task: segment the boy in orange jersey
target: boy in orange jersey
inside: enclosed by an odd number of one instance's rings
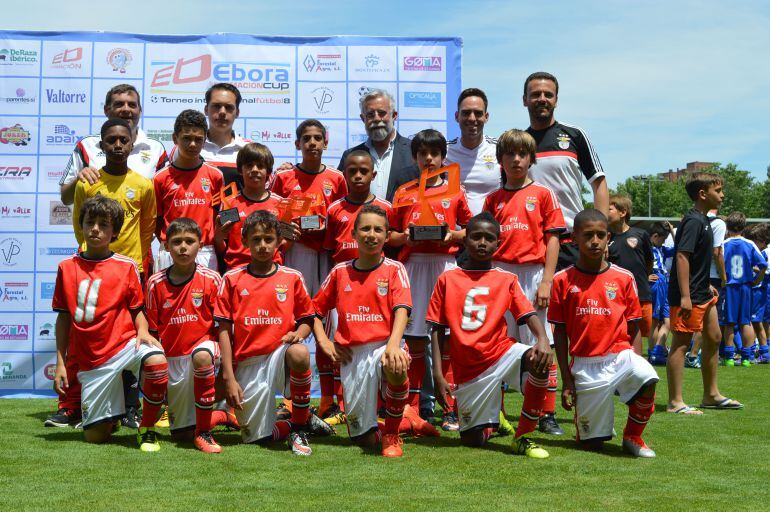
[[[214,313],[219,325],[219,342],[223,380],[228,405],[235,408],[235,414],[241,427],[242,440],[246,443],[259,443],[287,439],[293,454],[306,456],[312,453],[306,434],[311,433],[325,435],[331,434],[333,429],[309,411],[311,379],[309,351],[302,342],[310,333],[315,313],[301,273],[277,264],[272,259],[281,240],[277,217],[266,211],[255,211],[247,217],[242,228],[243,243],[249,248],[252,258],[249,264],[227,272],[222,280]],[[292,400],[291,420],[276,421],[275,396],[279,392]]]
[[[402,340],[411,307],[411,300],[408,277],[402,264],[384,257],[381,252],[388,237],[387,213],[378,206],[370,204],[364,206],[357,215],[353,229],[359,252],[358,258],[334,266],[313,301],[318,316],[322,318],[333,308],[337,309],[338,323],[333,342],[329,339],[319,318],[315,320],[314,331],[319,348],[334,362],[340,362],[348,431],[352,441],[361,447],[375,447],[381,440],[383,457],[399,457],[403,455],[402,442],[398,434],[409,389],[407,374],[409,356],[402,346]],[[378,397],[383,388],[384,379],[385,421],[380,429],[377,418]]]
[[[178,440],[192,441],[199,450],[208,453],[221,453],[221,448],[212,437],[211,430],[216,424],[238,425],[225,411],[214,411],[214,394],[215,368],[219,363],[219,349],[213,313],[221,278],[215,271],[196,263],[196,257],[201,244],[201,230],[193,219],[179,218],[170,223],[166,232],[167,247],[173,261],[170,267],[151,276],[147,283],[146,304],[145,308],[151,332],[156,334],[164,349],[169,366],[168,401],[171,435]]]
[[[141,451],[156,451],[160,449],[154,428],[166,391],[168,376],[168,366],[160,344],[149,334],[147,320],[143,312],[143,296],[137,265],[132,259],[113,253],[109,246],[118,236],[123,225],[125,214],[118,201],[99,195],[84,202],[78,213],[79,223],[85,238],[86,249],[59,264],[52,306],[58,313],[56,324],[57,358],[53,389],[63,395],[69,385],[64,355],[75,358],[78,368],[78,379],[82,386],[81,403],[85,441],[95,443],[107,442],[116,426],[116,422],[125,412],[122,372],[127,370],[135,374],[142,372],[141,388],[144,395],[143,414],[138,433],[138,441]]]
[[[419,416],[420,394],[426,370],[426,346],[430,340],[430,335],[425,319],[431,294],[439,275],[456,266],[455,258],[465,235],[464,225],[469,221],[471,214],[465,194],[463,189],[453,197],[430,200],[430,207],[437,219],[448,226],[445,239],[437,241],[414,241],[410,239],[410,225],[419,224],[421,204],[416,203],[412,206],[396,209],[397,218],[391,238],[392,244],[398,246],[403,245],[398,257],[405,265],[412,289],[413,308],[405,334],[406,340],[412,360],[409,368],[410,394],[409,404],[404,415],[424,429],[433,429]],[[430,172],[440,168],[447,153],[447,143],[443,135],[436,130],[426,129],[417,133],[411,141],[411,152],[421,173]],[[436,175],[427,180],[428,194],[447,191],[448,184],[446,176]],[[445,430],[458,430],[457,419],[453,410],[445,410],[442,426]],[[438,435],[434,428],[432,435]]]
[[[547,327],[547,310],[553,278],[559,255],[559,234],[567,228],[555,193],[549,188],[533,181],[529,174],[530,167],[536,163],[536,143],[532,136],[524,131],[512,129],[503,133],[498,140],[496,149],[498,162],[502,168],[503,187],[488,195],[482,209],[491,213],[501,226],[500,246],[494,256],[495,265],[516,275],[527,299],[534,305],[539,319]],[[560,435],[564,433],[555,418],[557,379],[557,368],[555,362],[549,370],[549,384],[542,415],[538,423],[539,431],[553,435]],[[532,346],[536,341],[533,333],[509,318],[509,334],[520,342]],[[545,328],[548,339],[553,343],[551,328]]]
[[[641,435],[654,410],[655,386],[659,379],[653,367],[632,349],[632,343],[639,333],[638,324],[642,314],[633,273],[605,260],[605,254],[609,237],[607,217],[597,209],[581,211],[574,219],[573,234],[579,250],[578,263],[557,273],[554,280],[548,318],[555,326],[555,346],[563,382],[562,405],[567,410],[575,409],[575,420],[578,441],[587,449],[600,450],[604,442],[612,438],[614,417],[613,395],[617,395],[629,408],[628,419],[623,435],[623,450],[637,457],[652,458],[656,454],[642,440]]]
[[[196,260],[200,264],[214,270],[218,268],[217,257],[214,245],[215,221],[223,183],[222,171],[203,162],[200,156],[207,133],[207,123],[204,114],[194,110],[184,110],[177,116],[174,126],[173,140],[176,146],[172,162],[153,177],[158,217],[156,233],[161,245],[165,244],[165,235],[169,224],[176,218],[183,217],[194,219],[201,229],[201,247]],[[170,266],[172,262],[169,252],[161,246],[157,260],[156,270],[162,270]]]
[[[459,411],[460,439],[465,446],[482,447],[499,423],[503,381],[523,392],[524,396],[520,419],[512,445],[512,452],[532,458],[545,459],[550,455],[525,435],[536,430],[545,397],[552,354],[544,327],[513,273],[494,267],[492,261],[500,239],[500,226],[488,212],[483,212],[468,221],[464,244],[468,257],[462,268],[449,269],[438,277],[430,302],[426,320],[432,324],[432,347],[434,351],[434,377],[436,397],[444,403],[447,396],[453,394]],[[518,343],[507,335],[506,311],[510,311],[519,325],[526,324],[536,337],[535,346]],[[452,388],[440,371],[441,346],[446,344],[447,327],[456,388]]]
[[[237,169],[242,178],[243,186],[241,192],[232,197],[222,199],[222,210],[236,208],[240,220],[236,222],[230,221],[223,222],[218,215],[216,222],[215,241],[217,253],[223,255],[225,266],[228,271],[237,267],[248,264],[251,260],[249,250],[242,242],[241,231],[243,220],[254,211],[265,210],[277,216],[278,212],[277,207],[282,198],[266,189],[267,184],[273,171],[274,159],[268,147],[261,144],[252,142],[245,145],[238,153],[236,160]],[[276,263],[282,263],[282,257],[279,249],[275,258]]]

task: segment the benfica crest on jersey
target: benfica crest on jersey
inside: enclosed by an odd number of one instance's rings
[[[207,193],[209,192],[211,187],[211,183],[209,179],[204,177],[203,176],[200,180],[203,191]]]
[[[569,136],[563,133],[560,133],[557,137],[559,149],[560,148],[565,150],[569,148],[571,140]]]
[[[125,195],[127,199],[132,200],[134,199],[136,195],[135,191],[132,188],[128,187],[130,188],[126,188]]]
[[[525,202],[525,206],[527,211],[531,212],[535,210],[537,201],[537,197],[526,197]]]
[[[287,297],[287,295],[288,287],[284,285],[276,285],[275,289],[276,291],[276,297],[279,302],[285,302]]]
[[[377,282],[377,290],[379,295],[382,296],[386,296],[388,292],[388,288],[389,284],[387,279],[378,279]]]
[[[146,164],[150,161],[151,156],[151,152],[147,150],[142,150],[144,151],[140,151],[140,155],[142,162]]]
[[[493,170],[495,166],[495,162],[496,160],[495,156],[491,155],[484,155],[482,158],[486,165],[489,170]]]
[[[605,286],[606,295],[609,300],[613,300],[616,298],[617,294],[617,285],[613,283],[606,283]]]
[[[447,198],[441,200],[441,204],[444,209],[448,209],[450,207],[451,203],[451,199]]]
[[[630,237],[627,239],[627,243],[629,247],[634,248],[638,245],[638,239],[634,237]]]
[[[333,189],[333,187],[332,183],[328,181],[324,181],[323,184],[323,192],[325,196],[330,197]]]
[[[196,308],[201,306],[203,302],[203,292],[193,291],[191,294],[192,302],[193,304]]]

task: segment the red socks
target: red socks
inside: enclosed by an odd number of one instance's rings
[[[318,369],[321,398],[319,406],[319,415],[323,416],[326,411],[334,402],[334,371],[333,364],[330,358],[323,353],[317,345],[315,355],[316,365]]]
[[[274,426],[272,434],[272,438],[274,441],[278,441],[286,439],[291,431],[291,426],[289,422],[290,421],[282,420],[276,422]]]
[[[401,421],[403,416],[403,412],[409,396],[409,380],[400,385],[395,385],[387,383],[385,395],[385,406],[386,410],[385,423],[383,431],[384,434],[398,434]]]
[[[73,358],[67,357],[65,363],[68,383],[69,385],[64,396],[60,396],[58,402],[58,409],[64,408],[74,410],[81,410],[81,385],[77,377],[79,366],[74,362]]]
[[[195,403],[196,427],[196,434],[202,432],[210,431],[213,425],[212,420],[212,416],[215,399],[214,400],[215,391],[214,387],[215,379],[215,369],[213,365],[207,365],[193,370],[193,384]]]
[[[628,418],[623,437],[625,438],[640,439],[641,435],[654,411],[654,396],[652,397],[637,397],[629,406]]]
[[[525,384],[524,395],[524,401],[522,407],[520,419],[515,433],[516,439],[535,430],[538,425],[538,419],[542,413],[542,409],[547,391],[548,383],[548,378],[543,379],[539,379],[535,377],[530,373]]]
[[[450,385],[454,384],[452,367],[451,360],[451,356],[448,352],[446,353],[442,353],[442,374],[445,379]],[[454,397],[450,395],[445,397],[448,406],[450,410],[454,410],[456,413],[456,405]]]
[[[557,378],[558,372],[556,363],[553,363],[549,369],[548,380],[548,387],[543,408],[543,414],[555,414],[556,402],[556,395],[558,383]]]
[[[309,369],[304,372],[297,372],[290,369],[290,390],[292,403],[291,416],[291,421],[294,425],[301,426],[307,424],[309,417],[310,394],[311,384],[311,372]]]
[[[168,364],[164,362],[162,363],[153,365],[145,364],[143,368],[143,377],[142,392],[144,396],[143,401],[143,412],[140,427],[152,427],[157,421],[166,393],[168,381]]]
[[[419,411],[420,403],[420,394],[426,370],[426,360],[424,351],[418,352],[414,352],[410,351],[411,361],[407,373],[410,385],[408,401],[409,405],[416,411]]]

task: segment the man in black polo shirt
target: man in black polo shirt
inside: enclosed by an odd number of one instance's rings
[[[558,98],[558,80],[552,75],[545,72],[536,72],[527,77],[524,86],[523,104],[529,110],[530,126],[527,130],[534,138],[537,143],[537,163],[530,168],[530,175],[534,181],[550,187],[556,195],[562,209],[568,231],[562,237],[563,241],[556,269],[562,269],[577,261],[577,246],[570,243],[574,216],[583,209],[582,180],[586,179],[593,191],[594,207],[607,215],[609,194],[604,172],[597,155],[585,132],[576,126],[558,122],[553,118]]]

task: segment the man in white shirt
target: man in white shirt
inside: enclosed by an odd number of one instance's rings
[[[235,181],[239,190],[243,187],[242,176],[238,173],[236,163],[237,154],[249,141],[234,132],[233,127],[234,122],[239,116],[239,108],[242,98],[240,92],[234,85],[227,83],[218,83],[210,87],[205,94],[206,105],[204,109],[208,122],[208,133],[201,155],[204,161],[222,171],[225,187]]]

